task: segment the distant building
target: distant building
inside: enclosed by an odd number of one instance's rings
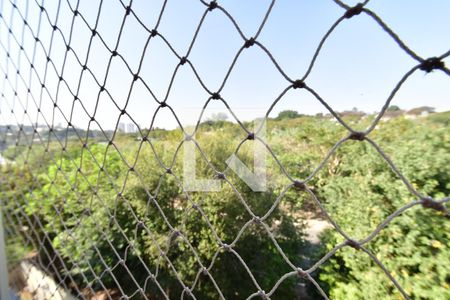
[[[414,108],[406,112],[406,116],[409,118],[414,118],[428,115],[435,112],[435,108],[427,106],[423,106],[415,108]]]
[[[401,110],[389,111],[388,109],[384,114],[381,120],[382,121],[387,121],[395,118],[400,117],[404,115],[405,111]]]
[[[364,112],[354,109],[350,111],[349,110],[337,113],[341,117],[352,117],[361,118],[365,116],[366,114]]]
[[[46,126],[40,126],[36,128],[36,130],[39,134],[40,133],[48,131],[49,128]]]
[[[120,122],[118,126],[118,131],[124,133],[136,133],[137,131],[137,127],[132,123],[124,123]]]
[[[134,124],[133,123],[129,123],[128,125],[127,123],[127,133],[134,133],[136,132],[136,128]]]

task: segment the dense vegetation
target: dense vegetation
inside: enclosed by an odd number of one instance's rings
[[[6,149],[2,155],[12,161],[2,166],[1,189],[9,237],[10,260],[15,262],[38,245],[43,244],[37,257],[48,264],[56,252],[60,254],[49,271],[66,275],[67,284],[75,293],[93,294],[104,289],[132,294],[141,286],[150,299],[179,298],[183,291],[179,278],[189,287],[196,283],[193,292],[198,299],[215,299],[219,297],[215,283],[226,299],[243,299],[258,291],[244,266],[232,251],[238,253],[262,289],[269,292],[283,274],[292,271],[262,224],[253,221],[243,202],[256,216],[263,216],[275,204],[278,196],[291,183],[272,156],[268,155],[267,166],[268,187],[266,192],[254,192],[227,167],[225,162],[247,135],[240,127],[222,118],[202,123],[195,137],[209,162],[197,151],[197,177],[217,179],[217,171],[224,172],[232,187],[223,180],[221,192],[185,192],[182,187],[183,173],[183,148],[178,149],[183,136],[179,130],[152,130],[144,140],[138,135],[116,135],[112,144],[90,137],[85,146],[74,138],[64,148],[56,141],[47,144],[35,144],[30,150],[23,145]],[[355,240],[364,239],[394,211],[416,199],[375,149],[368,142],[348,141],[338,148],[319,172],[307,184],[338,225]],[[450,299],[450,221],[443,213],[415,206],[395,219],[365,246],[372,251],[413,299]],[[450,196],[450,133],[447,113],[436,113],[426,117],[407,119],[401,116],[382,123],[369,135],[384,151],[419,192],[437,199]],[[268,143],[288,174],[302,181],[313,172],[336,142],[347,134],[341,125],[324,117],[302,116],[293,111],[286,111],[267,123]],[[344,238],[333,229],[322,233],[320,245],[313,245],[305,239],[305,221],[309,218],[324,218],[323,214],[308,193],[301,189],[289,188],[265,222],[277,243],[291,263],[302,268],[309,268]],[[313,276],[332,299],[398,299],[400,295],[388,278],[366,253],[346,246],[325,262]],[[298,282],[306,282],[302,278],[290,277],[278,287],[271,299],[294,299],[299,293]],[[248,140],[236,154],[247,166],[252,166],[254,141]],[[345,118],[354,128],[364,129],[374,117],[349,116]],[[307,283],[306,288],[312,299],[319,297],[313,285]],[[199,261],[207,268],[212,260],[215,264],[207,271],[201,269]],[[231,251],[224,250],[221,243],[233,246]],[[150,278],[149,273],[156,275],[157,284]],[[143,297],[137,292],[134,299]]]

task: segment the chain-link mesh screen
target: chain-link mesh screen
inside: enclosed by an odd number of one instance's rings
[[[304,74],[289,75],[268,48],[258,40],[277,1],[271,1],[253,37],[244,35],[239,23],[218,1],[202,2],[203,11],[186,53],[177,48],[159,27],[167,12],[168,1],[163,1],[154,25],[142,19],[131,1],[114,0],[122,11],[123,18],[109,21],[121,26],[113,40],[99,29],[99,19],[107,18],[110,1],[91,2],[89,10],[79,8],[80,1],[55,1],[50,11],[44,1],[25,1],[5,0],[1,2],[0,40],[2,153],[22,158],[13,162],[3,158],[1,178],[1,204],[8,244],[18,243],[32,262],[25,273],[42,279],[32,292],[37,295],[39,289],[45,288],[51,292],[42,297],[62,297],[63,290],[81,299],[94,299],[245,298],[282,299],[277,290],[298,280],[309,282],[317,295],[329,299],[325,289],[313,274],[342,248],[350,247],[362,252],[385,273],[386,278],[406,300],[410,292],[403,288],[397,278],[367,246],[394,220],[413,207],[422,206],[425,213],[449,216],[445,204],[450,198],[433,199],[418,190],[371,137],[397,93],[412,74],[418,72],[440,72],[450,75],[443,61],[450,51],[428,58],[415,53],[376,13],[366,7],[368,0],[353,7],[334,0],[343,12],[320,40]],[[262,126],[253,131],[248,122],[241,122],[221,93],[227,83],[240,56],[253,46],[262,50],[285,81],[285,88],[265,111],[266,118],[290,90],[298,89],[313,96],[331,115],[346,135],[337,141],[305,177],[299,178],[289,172],[272,144],[259,136]],[[394,86],[380,111],[365,130],[357,131],[307,82],[323,46],[341,24],[365,14],[416,63]],[[312,181],[340,148],[352,140],[369,145],[417,199],[395,209],[364,238],[355,239],[340,227],[316,192]],[[201,113],[193,130],[184,128],[169,97],[170,90],[177,84],[176,78],[181,68],[190,68],[193,77],[207,94],[203,103],[203,111],[213,102],[221,102],[235,119],[234,135],[243,137],[233,151],[236,155],[248,143],[261,143],[274,162],[270,167],[279,170],[286,183],[272,194],[276,197],[263,209],[255,208],[255,202],[262,202],[265,196],[236,183],[228,167],[218,167],[195,136],[203,128]],[[305,268],[288,253],[289,237],[281,237],[273,219],[277,215],[286,195],[291,192],[309,198],[343,240]],[[198,37],[213,14],[226,18],[242,41],[216,90],[206,83],[189,57]],[[207,176],[220,181],[228,190],[222,192],[202,193],[186,189],[183,184],[183,174],[178,167],[183,145],[192,142]],[[170,82],[162,95],[153,92],[153,82],[141,76],[144,56],[157,55],[146,49],[159,42],[178,62],[172,71]],[[175,148],[159,148],[154,121],[163,110],[174,118],[179,128]],[[134,40],[143,50],[140,57],[126,57],[121,52],[121,41],[127,22],[135,22],[145,33],[145,40]],[[147,125],[138,124],[129,108],[137,84],[148,93],[145,101],[155,103],[156,109],[147,112]],[[236,221],[240,230],[232,233],[233,239],[224,240],[223,231],[233,224],[221,223],[220,219],[233,219],[233,214],[220,208],[228,204],[218,200],[225,194],[235,200]],[[268,273],[278,271],[257,256],[265,246],[283,267],[275,280],[264,280]],[[121,82],[108,83],[113,63],[122,63],[129,72]],[[99,118],[106,103],[115,107],[115,113],[107,116],[115,125],[114,130],[103,129]],[[247,233],[265,239],[264,243],[247,244],[247,249],[236,247]],[[132,139],[124,141],[122,120],[128,120],[135,131]],[[243,292],[235,290],[242,275],[251,282],[252,288]],[[41,273],[33,273],[36,265],[55,281],[55,286],[51,289]],[[91,46],[96,44],[103,49],[104,66]],[[83,128],[75,126],[74,120],[82,114],[86,121]],[[136,145],[133,153],[124,153],[123,142]],[[80,36],[88,41],[88,49],[79,49]],[[224,273],[238,281],[218,280]],[[125,93],[124,100],[117,100],[117,89]],[[83,82],[88,78],[93,82],[88,91]],[[208,237],[200,242],[195,237],[203,233]],[[179,35],[190,34],[179,27]],[[129,200],[136,195],[145,201]],[[219,208],[211,210],[211,201]],[[170,159],[163,153],[170,152]]]

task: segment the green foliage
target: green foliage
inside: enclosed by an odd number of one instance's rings
[[[326,203],[326,207],[339,225],[352,237],[356,239],[364,238],[392,213],[415,198],[373,148],[367,144],[355,144],[342,147],[335,156],[339,163],[332,176],[328,177],[318,190],[320,198]],[[448,267],[450,260],[449,242],[450,236],[450,224],[443,214],[417,206],[397,218],[374,239],[367,246],[390,271],[398,282],[413,299],[448,299],[450,295],[449,291],[450,271]],[[449,195],[450,170],[449,135],[448,128],[437,127],[428,123],[419,123],[401,119],[383,125],[373,137],[390,156],[397,167],[420,193],[439,199]],[[398,299],[398,292],[380,268],[364,253],[351,249],[339,251],[323,268],[320,277],[328,285],[332,299]],[[338,234],[330,231],[325,239],[328,250],[344,239]]]
[[[136,166],[137,173],[141,174],[144,181],[137,177],[131,177],[127,184],[125,198],[133,207],[136,214],[144,220],[144,224],[148,231],[142,230],[142,243],[139,247],[144,254],[146,263],[150,269],[159,268],[158,281],[172,297],[178,298],[182,291],[182,287],[176,279],[172,267],[177,270],[177,275],[187,284],[191,285],[199,275],[195,295],[201,299],[216,299],[218,294],[208,275],[201,272],[199,261],[207,268],[214,258],[214,265],[210,272],[226,298],[240,299],[245,298],[255,290],[254,284],[236,256],[221,249],[217,237],[224,243],[232,244],[245,224],[252,219],[242,202],[233,190],[224,184],[221,192],[190,192],[188,198],[173,175],[164,174],[155,153],[159,154],[159,159],[166,162],[171,161],[177,145],[174,141],[160,140],[153,143],[153,149],[145,147],[141,150]],[[269,290],[283,274],[291,270],[279,254],[274,244],[262,226],[258,224],[251,224],[241,235],[233,248],[247,264],[260,285]],[[224,162],[237,146],[230,143],[232,130],[215,131],[214,140],[209,137],[210,128],[204,125],[196,139],[210,159],[210,163],[220,170],[225,168]],[[294,262],[303,245],[301,232],[294,227],[292,218],[279,209],[275,210],[266,222],[270,228],[277,222],[278,229],[275,235],[280,246]],[[269,210],[277,195],[271,190],[264,193],[254,193],[230,172],[229,177],[245,202],[255,214],[262,216]],[[196,175],[200,178],[214,178],[215,173],[197,151],[197,162]],[[294,289],[292,283],[279,289],[278,294],[284,297],[293,297]],[[182,161],[178,161],[171,169],[173,174],[180,175]],[[187,240],[173,234],[170,226],[183,233]],[[241,159],[249,163],[249,153],[242,152]],[[161,249],[171,261],[160,259]],[[154,286],[151,294],[156,295],[160,293]],[[194,209],[195,205],[201,206],[201,211]],[[148,191],[154,197],[155,201],[149,198]],[[131,160],[134,151],[129,151]]]
[[[259,224],[250,224],[246,230],[239,232],[252,217],[244,206],[243,201],[258,215],[262,216],[271,208],[277,196],[274,190],[263,193],[254,193],[236,176],[231,173],[227,175],[239,192],[239,196],[226,184],[222,192],[208,193],[192,192],[188,195],[181,189],[182,161],[178,158],[171,168],[173,175],[165,172],[162,164],[170,165],[182,136],[173,132],[159,130],[148,133],[152,146],[121,136],[117,144],[120,149],[122,156],[111,146],[104,144],[91,144],[88,149],[74,144],[62,153],[51,152],[53,158],[40,164],[37,157],[30,155],[30,164],[42,166],[29,173],[10,165],[11,181],[4,188],[10,193],[9,202],[18,211],[25,211],[30,219],[40,220],[39,238],[47,237],[48,241],[40,254],[45,261],[47,253],[58,253],[66,264],[58,271],[71,276],[79,287],[89,286],[95,291],[103,288],[120,289],[131,294],[138,286],[143,286],[148,282],[149,270],[158,274],[157,279],[160,286],[148,283],[146,292],[156,299],[163,298],[163,292],[178,299],[183,291],[179,278],[190,287],[197,280],[195,294],[202,299],[214,299],[219,296],[208,275],[201,273],[200,261],[206,267],[215,262],[210,272],[226,297],[236,299],[245,298],[256,289],[249,275],[235,255],[222,249],[217,239],[229,245],[240,235],[233,248],[245,262],[260,285],[267,290],[271,289],[281,275],[292,270],[279,253],[263,226]],[[197,139],[215,167],[223,170],[226,166],[224,162],[237,146],[230,143],[233,133],[240,131],[234,124],[224,123],[230,130],[217,129],[206,124],[201,126]],[[293,225],[293,218],[276,207],[266,224],[277,229],[274,235],[279,245],[296,265],[303,244],[301,231]],[[198,178],[214,177],[215,173],[198,152]],[[290,283],[279,288],[277,295],[289,298],[294,296],[294,279],[288,279]],[[239,155],[246,163],[251,164],[251,153],[244,147]],[[22,190],[16,189],[14,179],[20,178],[33,185],[24,185]],[[175,230],[181,231],[187,240],[173,234]],[[197,202],[202,212],[191,207]],[[215,139],[209,138],[212,130],[215,134]]]
[[[390,105],[387,109],[387,111],[392,111],[392,112],[396,111],[400,111],[401,110],[399,106],[395,105]]]
[[[442,112],[430,114],[427,118],[429,120],[436,123],[441,124],[445,126],[449,126],[450,124],[450,111],[445,111],[447,112]]]
[[[288,119],[292,119],[297,118],[301,116],[297,111],[291,110],[286,110],[279,112],[279,113],[276,119],[279,120]]]
[[[72,269],[72,275],[86,275],[86,280],[91,281],[94,276],[94,272],[99,274],[105,267],[98,257],[98,252],[102,253],[107,261],[114,256],[109,243],[117,245],[116,249],[120,252],[124,250],[125,240],[116,224],[112,223],[112,216],[116,213],[116,220],[120,223],[124,204],[117,200],[114,185],[121,172],[119,155],[114,152],[108,152],[105,145],[91,145],[90,152],[86,150],[72,149],[59,156],[54,164],[49,164],[48,168],[41,173],[37,177],[39,187],[29,192],[25,197],[27,203],[25,209],[29,215],[41,220],[45,230],[52,242],[50,251],[57,250],[68,263]],[[100,172],[99,165],[104,167],[105,172]],[[125,228],[131,224],[124,223]]]
[[[270,291],[281,276],[292,271],[261,224],[253,221],[248,209],[261,218],[274,204],[276,199],[290,182],[283,171],[298,179],[305,179],[314,171],[338,140],[349,134],[342,126],[325,118],[302,116],[294,111],[285,111],[267,123],[268,143],[284,169],[280,169],[277,161],[268,156],[267,165],[268,188],[266,192],[253,192],[224,163],[246,136],[241,127],[225,120],[211,120],[200,124],[195,138],[202,151],[196,150],[196,177],[204,179],[217,179],[216,170],[223,171],[235,190],[223,181],[221,192],[185,192],[182,187],[183,177],[183,134],[178,130],[157,129],[148,132],[148,142],[126,134],[116,136],[114,146],[91,142],[86,149],[72,141],[62,153],[59,144],[51,143],[48,154],[44,159],[40,147],[33,152],[23,147],[10,148],[4,153],[15,162],[2,167],[2,205],[13,223],[20,220],[37,229],[30,238],[44,240],[47,253],[59,253],[67,267],[59,266],[61,273],[68,272],[80,287],[90,286],[94,291],[122,288],[123,292],[130,294],[145,285],[147,294],[153,299],[163,299],[163,292],[171,298],[182,298],[183,288],[178,279],[190,286],[195,283],[194,293],[198,299],[218,299],[219,295],[209,276],[213,277],[226,299],[244,299],[257,290],[240,260],[232,253],[222,249],[220,243],[231,244],[263,290]],[[336,222],[348,235],[357,240],[365,238],[392,213],[416,198],[368,142],[347,141],[337,149],[324,166],[308,183],[312,190]],[[365,246],[372,251],[413,299],[449,299],[450,281],[450,222],[440,213],[417,206],[396,218]],[[450,131],[446,113],[413,120],[398,118],[381,123],[370,136],[392,160],[399,170],[419,192],[437,199],[448,196],[450,192]],[[346,247],[327,260],[314,276],[333,299],[399,299],[399,294],[386,275],[364,252]],[[265,222],[289,260],[296,266],[310,265],[344,239],[332,229],[322,235],[322,244],[314,248],[304,240],[303,225],[305,211],[318,214],[319,208],[307,193],[290,188]],[[272,299],[294,299],[298,277],[290,277],[279,286]],[[252,147],[256,140],[244,143],[236,154],[248,167],[254,160]],[[29,249],[13,250],[22,244],[32,246],[23,235],[13,239],[10,233],[10,244],[18,262]],[[353,128],[366,128],[374,117],[345,118]],[[201,272],[200,262],[208,268],[215,261],[209,273]],[[156,275],[159,286],[149,278],[149,271]],[[314,286],[307,293],[316,293]],[[39,253],[45,261],[46,253]],[[304,257],[312,258],[308,264]]]

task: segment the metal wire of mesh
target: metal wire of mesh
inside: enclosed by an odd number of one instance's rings
[[[9,133],[17,134],[15,144],[28,147],[26,158],[34,151],[54,164],[64,183],[73,184],[51,147],[57,146],[57,150],[63,153],[68,146],[67,132],[73,132],[81,144],[83,154],[93,160],[98,170],[98,178],[103,177],[114,192],[116,201],[122,201],[139,228],[155,239],[151,228],[147,228],[145,224],[122,195],[126,185],[126,179],[120,187],[111,177],[105,164],[92,150],[88,143],[91,125],[97,125],[108,142],[106,152],[115,151],[127,168],[125,178],[131,174],[144,181],[135,166],[139,156],[139,151],[132,164],[124,159],[114,139],[119,129],[119,117],[112,136],[103,129],[95,117],[102,112],[99,103],[100,95],[106,94],[124,117],[128,117],[138,129],[141,144],[153,145],[146,132],[127,110],[133,88],[136,82],[141,82],[159,105],[152,117],[150,129],[161,108],[170,110],[185,136],[178,148],[186,141],[193,141],[204,159],[208,161],[207,155],[194,137],[200,123],[200,116],[193,133],[188,133],[183,127],[170,103],[166,100],[180,68],[191,68],[197,80],[210,97],[205,100],[203,109],[207,108],[211,101],[221,101],[234,117],[247,137],[242,140],[235,152],[248,140],[256,139],[264,145],[290,182],[282,191],[264,216],[256,216],[240,192],[227,177],[227,170],[218,170],[211,164],[207,164],[217,176],[231,188],[251,217],[241,229],[232,244],[226,244],[214,233],[218,248],[211,261],[203,261],[199,252],[190,243],[184,232],[170,223],[158,201],[158,191],[144,190],[150,204],[155,206],[169,230],[168,241],[174,238],[182,239],[187,246],[186,251],[191,251],[198,268],[196,278],[189,286],[173,265],[167,251],[154,239],[159,255],[158,260],[168,265],[183,291],[181,296],[196,299],[196,288],[201,274],[207,276],[214,286],[218,298],[225,299],[222,290],[210,271],[218,261],[218,254],[225,251],[233,254],[240,262],[252,280],[255,290],[248,294],[248,298],[259,297],[269,299],[286,279],[299,276],[311,282],[324,299],[329,298],[311,274],[343,247],[351,247],[364,252],[379,266],[405,299],[409,299],[408,294],[385,266],[365,245],[374,239],[393,220],[412,207],[419,205],[449,214],[445,205],[450,198],[433,199],[418,192],[385,153],[369,136],[380,121],[396,94],[412,74],[419,71],[430,72],[434,70],[450,75],[450,70],[443,64],[443,59],[450,56],[450,51],[430,58],[424,58],[410,49],[394,31],[373,11],[365,7],[369,0],[351,7],[338,0],[333,1],[344,10],[342,16],[336,20],[320,41],[306,71],[302,76],[292,77],[286,73],[271,52],[258,39],[265,26],[276,0],[271,2],[259,27],[252,37],[245,36],[238,23],[229,12],[216,1],[207,2],[199,0],[205,7],[186,54],[179,53],[158,29],[164,15],[167,1],[162,5],[157,21],[152,28],[147,27],[134,10],[132,1],[128,3],[118,0],[123,8],[123,18],[115,46],[111,47],[106,43],[97,28],[99,17],[106,4],[101,1],[96,14],[94,27],[78,9],[79,1],[74,5],[67,1],[72,14],[71,28],[67,33],[58,26],[58,18],[52,19],[43,1],[26,1],[26,5],[18,5],[15,0],[1,1],[0,30],[7,33],[7,39],[0,39],[1,56],[0,67],[3,75],[1,102],[9,111],[1,111],[2,123],[7,124],[5,116],[12,117],[17,123],[8,127],[1,140],[6,144]],[[225,86],[240,55],[251,47],[260,47],[286,81],[285,88],[267,109],[266,117],[290,89],[302,89],[313,95],[348,132],[347,136],[337,142],[310,175],[303,179],[295,178],[289,174],[272,150],[271,146],[236,117],[232,108],[220,94]],[[339,25],[351,18],[355,18],[361,14],[367,15],[409,56],[417,62],[398,82],[390,93],[381,110],[366,131],[355,131],[307,82],[323,46]],[[398,209],[387,218],[370,234],[363,239],[355,240],[350,236],[334,221],[314,192],[309,183],[341,145],[350,140],[355,140],[370,144],[388,164],[407,188],[417,199]],[[86,261],[82,262],[72,261],[68,263],[61,253],[48,251],[47,245],[52,243],[52,238],[46,234],[46,225],[38,218],[27,214],[20,206],[21,201],[21,194],[11,203],[1,203],[7,232],[11,235],[23,236],[26,242],[43,254],[44,259],[39,258],[40,266],[53,275],[58,285],[54,293],[60,288],[75,291],[77,297],[88,298],[80,286],[71,286],[67,283],[73,281],[73,271],[81,268],[81,264],[87,266],[79,275],[94,295],[91,277],[107,291],[102,282],[102,277],[108,274],[116,282],[122,299],[135,298],[151,299],[147,292],[148,285],[155,285],[166,300],[170,298],[158,277],[158,269],[152,271],[140,254],[138,263],[147,274],[144,286],[136,281],[132,266],[127,265],[127,251],[133,251],[133,233],[123,231],[117,219],[117,211],[106,209],[112,226],[116,226],[127,243],[125,255],[116,251],[117,245],[105,234],[100,232],[98,237],[106,240],[116,260],[113,264],[97,247],[95,239],[91,239],[91,248],[104,264],[100,271]],[[295,188],[309,194],[334,228],[346,240],[337,245],[308,269],[303,269],[293,263],[286,255],[274,236],[271,228],[265,222],[290,188]],[[242,43],[217,90],[211,90],[204,82],[189,57],[198,35],[210,14],[223,14],[233,26],[242,39]],[[248,264],[234,248],[242,233],[255,222],[261,226],[291,271],[280,277],[270,290],[264,291]],[[158,38],[180,62],[173,71],[172,78],[164,97],[158,99],[140,75],[145,48]],[[138,68],[134,70],[118,50],[125,22],[130,18],[135,19],[148,34]],[[110,66],[113,59],[124,62],[134,80],[128,87],[128,99],[122,108],[106,86]],[[108,65],[104,78],[98,78],[89,66],[90,48],[94,37],[99,38],[110,54]],[[184,188],[180,176],[171,171],[178,152],[174,154],[172,165],[168,165],[154,152],[163,176],[172,176],[192,206],[190,210],[196,211],[211,231],[215,232],[200,203],[196,203]],[[91,114],[84,107],[80,92],[80,84],[85,74],[90,74],[98,86],[96,108]],[[91,33],[89,45],[85,59],[71,46],[75,19],[82,22]],[[82,162],[72,160],[69,167],[76,170],[77,175],[89,184],[90,196],[73,188],[72,192],[81,201],[96,196],[102,203],[104,195],[97,194],[99,186],[91,183],[80,166]],[[70,52],[82,68],[77,87],[66,82],[66,59]],[[52,60],[52,46],[55,36],[62,38],[67,48],[62,66],[59,70]],[[72,121],[75,105],[81,105],[90,119],[86,132],[81,132],[73,126]],[[73,96],[72,109],[68,116],[58,105],[58,91],[64,85]],[[113,271],[122,267],[129,276],[132,293],[128,293],[120,284]],[[40,8],[37,29],[28,22],[27,10],[31,4]],[[29,172],[30,192],[39,188],[41,183],[25,160],[22,167]],[[53,27],[49,45],[45,45],[38,36],[43,23]],[[54,205],[55,218],[60,218],[62,214],[70,214],[82,223],[84,215]],[[56,98],[49,90],[47,75],[50,70],[58,75]],[[53,104],[53,115],[44,115],[41,111],[43,95],[49,96]],[[63,115],[66,135],[58,135],[55,129],[55,114]],[[43,51],[47,59],[41,69],[37,70],[36,51]],[[11,174],[3,171],[0,180],[14,190]],[[55,179],[48,175],[48,179],[59,197],[64,199],[65,193],[61,192]],[[49,136],[42,136],[36,123],[38,119],[44,122]],[[71,235],[71,226],[61,220],[62,229]],[[29,53],[24,47],[25,42],[32,43],[33,52]],[[11,7],[11,16],[3,15],[5,5]],[[27,122],[33,133],[27,136],[24,126]],[[32,93],[32,87],[38,83],[40,93]],[[8,190],[3,190],[1,199],[5,201]],[[23,66],[27,66],[30,75],[23,74]],[[29,226],[29,232],[24,235],[21,229]],[[107,299],[113,299],[113,295],[106,293]],[[18,17],[22,24],[12,22]],[[15,176],[27,176],[23,172]]]

